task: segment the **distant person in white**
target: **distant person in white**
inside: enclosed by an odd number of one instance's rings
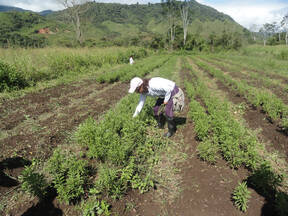
[[[178,93],[179,89],[175,83],[175,82],[160,77],[156,77],[149,79],[142,79],[138,77],[134,77],[130,82],[130,86],[129,93],[133,93],[135,92],[140,94],[140,99],[135,111],[133,117],[136,117],[141,111],[144,105],[147,96],[158,97],[155,105],[153,109],[155,118],[156,118],[159,128],[163,128],[165,123],[163,120],[164,116],[158,113],[160,107],[163,103],[165,106],[165,116],[167,120],[168,124],[168,132],[163,136],[170,137],[176,132],[176,125],[174,121],[173,108],[173,96]]]
[[[131,56],[130,55],[129,61],[130,65],[133,65],[134,63],[133,57]]]

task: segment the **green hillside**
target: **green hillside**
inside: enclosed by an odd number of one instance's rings
[[[84,37],[84,46],[130,45],[138,45],[151,46],[151,43],[161,40],[163,43],[167,42],[168,23],[161,4],[154,4],[142,5],[138,4],[130,5],[111,3],[98,3],[94,2],[89,4],[88,9],[81,18],[81,26]],[[1,45],[5,47],[13,45],[28,46],[43,46],[50,45],[73,46],[77,45],[75,38],[74,28],[67,18],[66,10],[51,13],[44,17],[34,13],[26,12],[4,12],[0,13],[0,23],[1,27],[0,41]],[[244,39],[245,30],[230,17],[210,7],[199,4],[195,1],[191,1],[190,10],[191,23],[188,31],[188,35],[197,35],[197,40],[201,39],[206,41],[214,35],[219,36],[228,33]],[[181,40],[181,19],[179,14],[176,22],[178,35],[175,36]],[[38,30],[42,28],[49,28],[49,33],[42,35],[38,35]]]

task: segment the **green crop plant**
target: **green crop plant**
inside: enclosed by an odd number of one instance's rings
[[[263,72],[267,74],[280,74],[287,77],[287,72],[286,68],[288,67],[287,61],[285,60],[280,60],[280,58],[274,58],[272,62],[271,59],[277,55],[271,56],[270,57],[267,51],[264,55],[258,56],[254,56],[250,55],[250,56],[237,54],[229,55],[220,54],[218,58],[219,59],[223,60],[226,62],[232,63],[239,66],[243,68],[244,67],[254,71],[259,71]]]
[[[247,180],[248,180],[249,185],[252,187],[259,193],[266,197],[273,199],[278,187],[281,186],[283,179],[283,174],[280,174],[276,173],[268,162],[263,162],[257,169],[253,171],[252,175],[249,176]]]
[[[83,210],[82,215],[83,216],[107,216],[111,215],[111,212],[109,211],[110,205],[104,200],[102,200],[100,201],[95,198],[90,199],[92,200],[87,201],[87,202],[82,204],[81,209]]]
[[[178,58],[178,56],[171,56],[173,57],[169,57],[169,59],[166,63],[161,66],[157,72],[157,76],[159,76],[164,78],[171,79],[171,77],[172,77],[175,70],[175,66]]]
[[[100,123],[96,123],[94,120],[90,119],[80,125],[76,135],[79,144],[89,147],[88,156],[94,158],[98,159],[103,162],[109,161],[116,165],[122,165],[126,163],[129,157],[138,145],[145,142],[145,125],[143,124],[143,120],[152,120],[151,110],[147,113],[147,106],[144,107],[143,112],[136,118],[131,121],[132,115],[135,108],[130,105],[137,104],[138,98],[131,95],[131,97],[124,98],[116,108],[108,112]]]
[[[247,183],[245,182],[241,182],[243,183],[238,183],[238,185],[234,190],[232,197],[235,205],[238,209],[244,212],[246,212],[247,211],[249,198],[251,198],[251,193],[248,189],[247,187]]]
[[[44,175],[36,172],[37,167],[38,165],[36,161],[34,160],[30,166],[25,166],[24,170],[22,171],[20,177],[19,175],[19,179],[21,183],[21,188],[22,190],[31,194],[38,197],[40,200],[44,199],[47,193],[47,188],[49,185]]]
[[[288,112],[288,106],[283,103],[283,101],[273,94],[263,89],[258,89],[254,87],[249,86],[245,81],[239,81],[237,82],[232,78],[228,75],[223,75],[225,74],[221,71],[216,69],[198,60],[196,60],[196,64],[201,68],[210,73],[217,78],[225,85],[233,89],[238,92],[246,98],[251,103],[255,106],[258,107],[262,107],[262,108],[269,116],[272,120],[276,120],[282,118],[284,114]]]
[[[109,71],[98,76],[96,79],[98,82],[102,83],[106,82],[111,83],[118,81],[125,81],[129,80],[135,76],[143,77],[155,69],[162,66],[164,63],[168,61],[168,57],[164,55],[165,56],[158,56],[157,60],[155,60],[155,56],[152,56],[142,60],[143,61],[139,61],[133,65],[126,65],[120,68],[118,68],[112,71]]]
[[[195,129],[197,136],[197,137],[199,140],[203,140],[208,136],[210,128],[210,120],[209,115],[206,114],[206,110],[197,102],[198,101],[192,100],[189,105],[190,108],[189,113],[190,118],[195,122]]]
[[[282,127],[285,132],[286,130],[287,135],[288,133],[288,117],[286,117],[282,119],[282,122],[281,127]]]
[[[88,165],[87,161],[80,160],[73,154],[68,156],[64,153],[63,153],[58,149],[56,149],[51,157],[48,161],[47,170],[51,176],[53,184],[57,191],[59,199],[65,203],[69,203],[78,199],[84,194],[84,187],[87,183],[88,179]]]
[[[122,186],[120,179],[120,170],[114,167],[103,164],[99,166],[98,171],[98,177],[94,184],[94,186],[95,190],[99,193],[105,194],[115,199],[120,197],[123,193]]]
[[[219,152],[223,157],[232,167],[236,168],[244,165],[252,171],[252,175],[247,179],[249,186],[253,188],[260,194],[264,196],[268,199],[275,200],[275,194],[278,195],[277,189],[282,187],[283,175],[277,173],[272,169],[270,164],[259,152],[260,145],[257,136],[235,119],[231,111],[232,111],[228,103],[215,97],[212,91],[207,88],[204,83],[191,66],[190,72],[194,79],[185,84],[188,95],[193,99],[197,98],[205,109],[209,115],[210,123],[209,135],[215,137],[213,141]],[[244,81],[234,80],[229,76],[214,68],[207,65],[193,57],[193,61],[201,68],[221,81],[226,86],[233,89],[239,93],[239,92],[250,101],[254,101],[258,103],[257,105],[270,111],[271,115],[277,116],[282,119],[282,125],[287,114],[286,106],[282,107],[282,103],[272,99],[271,94],[257,89],[250,86]],[[245,186],[240,184],[235,190],[233,195],[236,206],[243,211],[247,211],[247,187],[245,182]],[[200,157],[200,149],[202,152],[202,158],[208,160],[214,155],[212,146],[211,139],[208,139],[198,145],[197,150]],[[286,204],[286,197],[280,194],[279,199],[279,209]],[[277,104],[274,108],[279,111],[272,110],[273,104]],[[197,110],[196,106],[193,106],[194,112]],[[196,126],[197,122],[193,120]]]
[[[144,192],[154,185],[153,179],[149,173],[158,158],[154,158],[155,151],[163,146],[166,141],[156,137],[150,138],[147,135],[147,125],[151,125],[155,122],[152,112],[151,107],[154,102],[153,98],[147,98],[146,102],[148,105],[144,107],[141,113],[132,121],[132,116],[135,109],[135,105],[139,99],[137,95],[129,95],[121,100],[114,109],[107,112],[102,119],[98,122],[90,118],[85,122],[80,125],[76,133],[77,142],[82,146],[88,147],[87,154],[90,158],[95,158],[97,161],[97,178],[92,189],[90,189],[90,194],[99,195],[106,195],[115,199],[120,197],[131,187],[139,189],[141,193]]]
[[[251,70],[245,73],[246,69],[242,67],[237,66],[230,63],[230,64],[223,62],[223,59],[216,58],[212,56],[211,57],[201,56],[201,59],[205,59],[206,61],[210,62],[218,68],[220,68],[226,71],[229,71],[229,73],[234,75],[237,77],[241,76],[242,83],[244,80],[250,83],[255,86],[256,85],[262,84],[263,85],[267,88],[283,88],[285,92],[285,85],[282,84],[281,81],[274,78],[272,78],[270,73],[263,73],[255,72]],[[244,69],[244,74],[242,70],[242,69]],[[239,92],[239,87],[238,90]]]
[[[257,139],[253,136],[238,122],[234,118],[233,114],[230,114],[231,110],[227,102],[223,102],[219,99],[215,98],[202,81],[198,77],[197,81],[192,81],[195,89],[195,93],[192,94],[197,96],[205,105],[205,109],[202,108],[201,116],[200,120],[196,121],[197,113],[201,108],[197,108],[193,105],[194,101],[192,104],[193,108],[190,112],[194,112],[195,130],[200,130],[197,128],[203,128],[203,124],[206,125],[204,131],[209,131],[209,136],[213,135],[213,144],[218,143],[219,147],[218,148],[222,155],[225,160],[227,160],[232,167],[238,167],[244,164],[248,167],[253,168],[257,167],[259,163],[259,157],[257,153],[256,154]],[[190,67],[190,71],[194,77],[197,77],[197,73]],[[204,149],[205,145],[201,143],[201,150]],[[207,144],[211,144],[210,140]],[[190,85],[185,85],[188,87]],[[208,115],[205,113],[210,113]],[[206,115],[209,117],[204,117]],[[206,119],[206,121],[202,121]]]
[[[288,195],[286,193],[282,192],[277,192],[276,195],[275,204],[275,208],[279,216],[284,216],[288,215]]]
[[[213,164],[214,163],[215,163],[218,157],[219,147],[217,137],[212,137],[212,139],[206,138],[208,139],[203,140],[197,147],[197,151],[200,158],[203,160]]]
[[[138,174],[134,175],[132,181],[131,179],[132,187],[132,188],[137,189],[141,190],[140,191],[140,193],[144,193],[148,191],[150,189],[148,188],[154,187],[154,183],[152,178],[149,172],[148,174],[146,174],[144,178],[139,176]]]

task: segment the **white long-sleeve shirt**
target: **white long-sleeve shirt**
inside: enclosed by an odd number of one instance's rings
[[[130,64],[131,66],[134,62],[133,58],[131,56],[129,60]]]
[[[156,97],[164,98],[164,103],[169,101],[172,92],[175,86],[175,82],[171,81],[170,80],[158,77],[154,77],[156,78],[151,78],[149,81],[148,89],[148,93],[140,94],[140,99],[135,111],[133,117],[136,117],[141,111],[145,103],[147,95],[149,96]]]

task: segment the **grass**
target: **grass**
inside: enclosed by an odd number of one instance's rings
[[[41,82],[46,82],[50,80],[57,80],[65,76],[68,77],[77,77],[82,74],[87,74],[98,70],[103,67],[110,67],[114,65],[128,63],[129,56],[133,55],[134,59],[140,59],[149,55],[149,51],[142,48],[133,47],[131,48],[119,48],[113,47],[115,48],[73,49],[69,49],[61,48],[55,49],[51,48],[37,49],[9,49],[5,50],[3,48],[0,53],[0,76],[2,81],[0,87],[0,91],[4,92],[8,92],[34,86]]]
[[[286,59],[282,57],[278,57],[282,55],[280,54],[286,52],[287,47],[283,45],[279,46],[265,46],[267,47],[259,46],[249,46],[237,52],[226,53],[222,53],[217,56],[224,60],[228,60],[246,67],[253,70],[259,70],[267,73],[271,73],[279,74],[283,76],[288,77],[287,70],[288,64]],[[281,54],[284,55],[286,54]]]

